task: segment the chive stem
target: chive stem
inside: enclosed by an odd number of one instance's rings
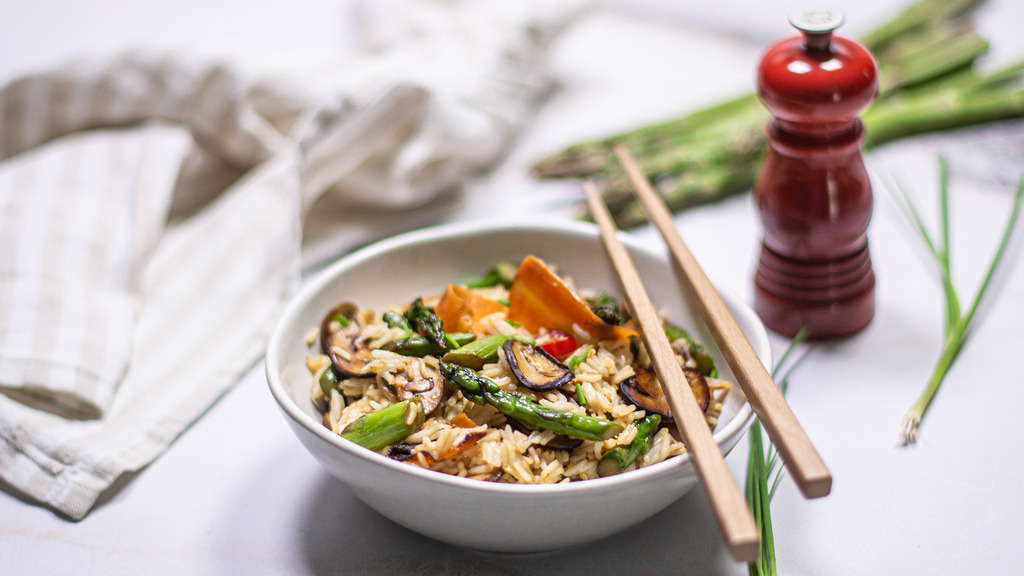
[[[1010,214],[998,245],[967,314],[962,314],[956,289],[952,281],[950,257],[949,190],[948,163],[940,157],[940,189],[942,246],[934,246],[925,227],[916,214],[911,201],[904,191],[899,191],[908,207],[904,212],[914,215],[912,222],[930,249],[940,268],[945,299],[944,341],[939,357],[922,392],[905,415],[899,427],[899,436],[904,446],[917,442],[919,428],[926,413],[951,367],[965,344],[980,304],[988,289],[1009,243],[1024,203],[1024,177],[1018,184]]]
[[[749,429],[749,449],[746,482],[746,493],[748,502],[760,533],[761,547],[758,560],[748,565],[751,576],[773,576],[777,575],[774,538],[770,507],[770,503],[781,481],[783,470],[779,465],[778,454],[771,442],[764,442],[760,420],[755,418]],[[778,379],[792,353],[805,341],[809,331],[805,325],[794,337],[773,370],[773,376]],[[784,376],[779,384],[784,395],[788,388],[788,380]]]

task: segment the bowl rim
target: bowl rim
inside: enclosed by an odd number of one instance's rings
[[[408,474],[415,478],[455,488],[475,490],[494,494],[551,495],[568,495],[582,492],[615,488],[624,485],[673,474],[691,463],[691,456],[688,452],[627,473],[581,481],[550,484],[522,484],[490,482],[456,476],[405,464],[358,446],[329,430],[304,412],[291,398],[285,388],[281,377],[283,369],[274,350],[281,350],[285,332],[313,296],[333,281],[342,271],[396,249],[443,239],[447,240],[486,233],[535,232],[555,233],[594,237],[598,241],[601,233],[595,224],[579,221],[569,221],[521,223],[503,223],[466,221],[436,225],[407,232],[369,244],[338,259],[319,271],[290,298],[273,329],[266,346],[265,369],[270,391],[281,410],[294,422],[321,440],[350,455],[399,473]],[[743,434],[753,420],[753,410],[745,398],[733,418],[713,432],[713,439],[720,447],[734,436]],[[628,234],[620,231],[619,238],[629,249],[660,257],[658,253]],[[728,291],[718,290],[724,301],[750,308]],[[765,332],[761,343],[768,356],[761,361],[771,363],[771,345]]]

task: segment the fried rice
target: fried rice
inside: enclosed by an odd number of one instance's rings
[[[598,478],[598,463],[605,452],[617,446],[629,446],[636,433],[635,422],[648,415],[620,393],[620,384],[634,375],[637,367],[651,364],[642,345],[626,340],[607,340],[579,346],[569,357],[586,354],[573,369],[573,381],[559,388],[539,393],[519,385],[502,350],[496,362],[486,364],[477,372],[496,382],[502,390],[521,393],[544,406],[578,414],[610,419],[622,426],[622,432],[604,441],[582,440],[573,449],[555,445],[558,435],[548,430],[530,430],[516,424],[492,406],[475,403],[458,390],[448,388],[439,407],[426,417],[423,427],[403,440],[402,460],[409,465],[473,479],[524,484],[556,483]],[[367,376],[343,379],[327,394],[319,384],[321,374],[331,366],[331,359],[315,349],[316,333],[310,335],[307,367],[313,375],[312,399],[324,416],[324,425],[340,435],[357,419],[398,401],[389,384],[401,373],[419,374],[439,367],[439,357],[429,355],[421,358],[401,355],[381,348],[387,342],[406,337],[407,331],[387,326],[382,318],[385,311],[403,312],[404,307],[396,305],[379,312],[360,309],[353,319],[359,326],[361,337],[368,340],[373,356]],[[648,451],[626,469],[642,468],[686,452],[670,420],[659,428]],[[540,342],[548,336],[546,329],[532,334],[522,327],[507,321],[503,313],[495,313],[482,320],[483,336],[500,334]],[[704,417],[713,430],[721,412],[723,399],[732,385],[728,381],[706,377],[712,395]],[[499,287],[479,291],[496,300],[507,298],[507,291]],[[382,454],[395,456],[391,447],[381,450]],[[680,362],[693,366],[693,360],[680,357]],[[424,301],[429,305],[436,303],[436,298]]]

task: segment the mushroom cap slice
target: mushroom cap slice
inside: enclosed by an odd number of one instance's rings
[[[519,382],[524,386],[535,391],[545,391],[557,388],[571,381],[574,376],[567,366],[553,357],[541,348],[533,346],[520,340],[510,339],[501,344],[509,367]]]
[[[673,418],[667,397],[653,369],[649,367],[637,368],[635,375],[623,381],[620,385],[620,390],[625,397],[636,406],[650,413],[657,413],[667,420]],[[706,411],[710,403],[710,389],[704,376],[698,370],[688,367],[681,368],[702,413]]]
[[[330,338],[327,353],[336,371],[346,377],[362,377],[371,376],[375,373],[369,369],[369,365],[375,358],[366,340],[360,337],[360,329],[356,326],[349,326],[333,333]]]
[[[396,374],[394,378],[388,385],[393,391],[399,400],[419,399],[426,414],[431,414],[441,403],[444,397],[445,389],[445,381],[441,374],[438,370],[418,361],[414,361],[407,364],[407,369],[403,372]]]
[[[320,331],[321,345],[323,351],[330,359],[336,371],[341,375],[348,377],[363,377],[373,374],[366,368],[374,358],[367,342],[361,338],[361,329],[352,320],[359,309],[354,304],[346,302],[337,306],[327,313],[321,323]],[[346,325],[340,319],[353,322]]]

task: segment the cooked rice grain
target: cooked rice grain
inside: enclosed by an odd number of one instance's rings
[[[522,393],[543,405],[580,414],[610,418],[625,428],[617,437],[602,442],[584,441],[572,451],[546,448],[556,436],[552,431],[540,430],[525,434],[509,426],[505,416],[492,407],[479,405],[453,391],[419,430],[404,441],[416,445],[407,463],[448,474],[504,482],[539,484],[598,478],[597,465],[604,452],[618,445],[628,445],[637,433],[633,423],[646,413],[624,399],[619,392],[619,384],[634,375],[632,352],[628,341],[596,343],[576,367],[574,381],[559,390],[536,392],[520,387],[499,350],[499,362],[485,365],[478,373],[496,382],[501,389]],[[386,342],[406,336],[405,330],[386,327],[380,316],[362,312],[355,317],[362,329],[361,337],[370,343],[374,358],[370,367],[376,376],[343,380],[330,399],[322,398],[321,402],[328,405],[331,428],[337,433],[361,416],[380,409],[397,401],[390,388],[397,374],[407,372],[414,378],[429,369],[438,369],[437,357],[413,358],[379,349]],[[685,452],[685,446],[674,439],[667,428],[661,428],[653,440],[651,449],[633,466],[648,466]],[[540,337],[506,321],[502,313],[496,313],[479,321],[486,333],[526,338]],[[722,402],[731,385],[725,381],[708,378],[713,398],[705,416],[713,427],[721,412]],[[311,356],[308,367],[318,376],[326,366],[326,356]],[[461,429],[450,422],[462,413],[477,426]],[[484,436],[466,448],[467,438],[480,433]],[[586,402],[579,405],[576,392],[577,384]],[[641,345],[639,363],[649,362]],[[452,451],[459,452],[455,458],[442,458]],[[583,354],[582,346],[572,354]],[[320,387],[314,382],[314,396]]]

